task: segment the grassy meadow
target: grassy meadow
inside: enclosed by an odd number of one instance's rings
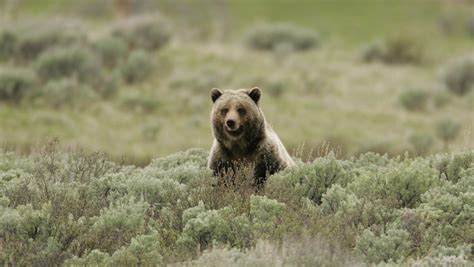
[[[131,0],[125,11],[112,0],[61,1],[57,0],[0,0],[0,266],[150,266],[154,265],[201,266],[338,266],[379,264],[385,266],[469,266],[473,259],[474,103],[474,2],[467,0],[314,0],[223,0],[175,1]],[[213,139],[210,126],[211,88],[234,89],[258,86],[262,89],[261,107],[266,117],[298,163],[298,167],[270,177],[263,193],[246,186],[249,177],[242,176],[241,188],[215,188],[205,162]]]
[[[469,5],[459,3],[450,5],[439,1],[402,1],[383,3],[376,1],[306,1],[293,5],[288,1],[277,1],[269,7],[269,1],[228,1],[225,15],[211,14],[219,9],[210,2],[202,1],[190,5],[189,10],[202,10],[203,14],[188,14],[180,9],[180,5],[164,2],[152,5],[161,12],[171,32],[169,42],[151,55],[153,70],[145,80],[129,84],[118,81],[113,96],[106,99],[93,99],[84,107],[71,108],[65,105],[59,109],[26,101],[12,105],[4,102],[0,108],[1,128],[0,137],[4,145],[24,151],[48,138],[57,137],[66,145],[104,151],[118,158],[124,156],[131,162],[146,163],[152,158],[192,147],[209,148],[212,139],[209,127],[210,100],[209,91],[211,87],[240,88],[259,86],[263,89],[262,107],[269,120],[291,151],[303,145],[309,151],[327,143],[341,151],[342,155],[353,155],[376,148],[381,152],[393,155],[413,150],[409,136],[418,132],[435,138],[435,122],[447,116],[463,125],[456,139],[449,144],[449,149],[473,148],[473,93],[461,97],[447,96],[449,104],[441,108],[433,107],[433,100],[444,87],[440,74],[442,68],[451,61],[472,52],[473,40],[465,30],[459,14],[469,15]],[[319,35],[317,48],[295,53],[256,51],[245,44],[245,36],[252,26],[262,22],[289,22],[306,27]],[[55,16],[73,14],[91,43],[108,34],[114,22],[113,9],[105,9],[93,18],[80,16],[84,7],[60,1],[24,1],[15,13],[14,22],[51,15]],[[374,41],[386,38],[401,38],[420,47],[416,53],[422,60],[417,64],[402,64],[366,63],[361,60],[364,48]],[[405,90],[424,90],[428,98],[425,110],[413,112],[405,110],[398,99]],[[443,34],[438,23],[443,17],[452,18],[452,32]],[[443,151],[442,142],[434,141],[430,148],[430,152]],[[2,63],[2,69],[10,68],[12,62]],[[24,67],[35,65],[27,62]]]

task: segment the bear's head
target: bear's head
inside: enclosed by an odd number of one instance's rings
[[[251,143],[260,137],[263,132],[265,120],[263,114],[258,105],[262,91],[257,87],[250,89],[228,90],[223,91],[219,89],[215,88],[211,90],[211,98],[214,103],[211,116],[211,121],[214,135],[218,141],[227,146],[232,146],[236,141],[242,146]]]

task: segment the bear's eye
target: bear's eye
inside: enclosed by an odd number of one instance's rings
[[[246,114],[246,110],[243,108],[238,108],[237,111],[241,116]]]
[[[226,114],[229,110],[228,108],[223,108],[221,111],[222,114]]]

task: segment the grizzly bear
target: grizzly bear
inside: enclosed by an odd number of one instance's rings
[[[213,102],[213,106],[211,114],[212,131],[215,138],[211,150],[208,162],[208,166],[217,177],[224,177],[230,172],[235,173],[241,166],[252,166],[255,185],[260,189],[264,184],[267,176],[284,169],[295,165],[295,164],[277,135],[266,121],[265,117],[259,106],[259,102],[261,95],[261,90],[257,87],[250,89],[228,90],[223,91],[219,89],[215,88],[211,90],[211,98]]]

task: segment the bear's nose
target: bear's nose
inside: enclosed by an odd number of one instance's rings
[[[236,124],[234,120],[230,119],[226,121],[226,125],[231,129],[235,129],[234,128]]]

